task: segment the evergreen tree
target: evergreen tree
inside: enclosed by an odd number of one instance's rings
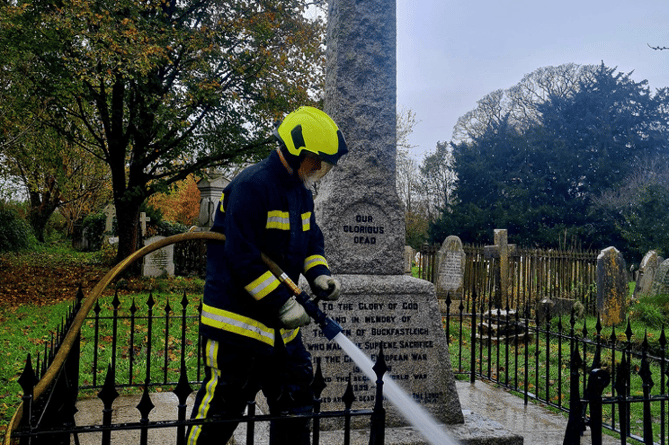
[[[454,144],[455,169],[457,181],[453,200],[431,229],[432,241],[439,241],[449,234],[459,235],[465,242],[489,242],[494,228],[508,228],[516,243],[528,245],[556,246],[576,239],[581,246],[598,248],[615,245],[624,250],[632,240],[621,232],[621,226],[593,206],[593,199],[605,191],[621,187],[632,173],[648,160],[667,156],[667,125],[669,121],[667,94],[665,88],[651,95],[646,81],[634,82],[628,74],[616,72],[602,63],[597,69],[588,70],[573,87],[573,91],[546,95],[535,105],[534,124],[528,125],[528,120],[519,125],[510,108],[507,114],[467,140]],[[653,194],[652,205],[662,201],[661,196]]]

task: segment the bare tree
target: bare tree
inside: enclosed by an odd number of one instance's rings
[[[455,143],[470,141],[481,136],[491,129],[499,127],[502,122],[507,121],[515,129],[523,130],[540,122],[539,106],[550,98],[561,97],[566,97],[577,90],[579,82],[592,75],[598,66],[592,65],[579,65],[571,63],[553,67],[544,67],[524,76],[518,84],[506,90],[499,89],[490,93],[477,102],[477,107],[459,118],[453,130],[453,139]]]

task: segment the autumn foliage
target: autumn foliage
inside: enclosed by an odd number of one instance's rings
[[[197,223],[199,211],[200,192],[197,185],[194,175],[190,175],[187,179],[177,182],[174,187],[172,192],[168,193],[159,193],[152,196],[149,200],[149,204],[153,207],[159,209],[162,213],[164,220],[180,223],[189,226]]]

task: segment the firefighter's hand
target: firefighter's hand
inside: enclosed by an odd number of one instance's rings
[[[279,310],[279,318],[283,326],[288,329],[292,329],[308,325],[311,321],[303,306],[296,301],[295,297],[291,297]]]
[[[321,275],[316,277],[313,283],[313,287],[314,292],[318,298],[324,300],[333,301],[338,299],[340,295],[341,286],[339,281],[330,276],[326,275]]]

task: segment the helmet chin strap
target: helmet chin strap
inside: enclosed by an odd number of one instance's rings
[[[290,167],[283,153],[282,152],[281,148],[277,148],[276,150],[279,156],[282,163],[287,170],[290,175],[292,175],[294,172],[293,168]]]

